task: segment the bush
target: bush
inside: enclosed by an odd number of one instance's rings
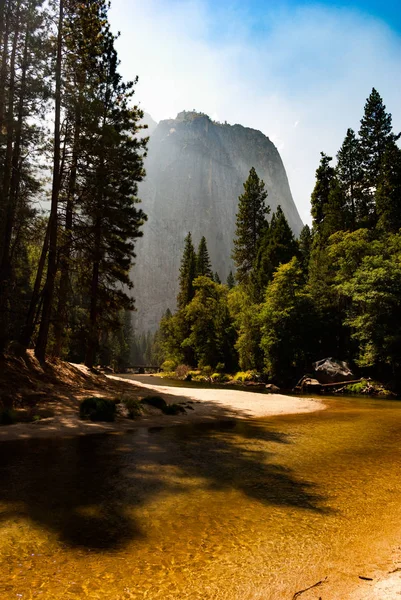
[[[167,415],[176,415],[182,413],[186,413],[185,408],[182,406],[178,404],[173,404],[169,405],[167,404],[165,408],[164,410],[163,408],[163,413]]]
[[[213,383],[222,383],[226,382],[230,380],[230,378],[227,374],[223,373],[216,373],[218,372],[214,373],[213,374],[211,377]]]
[[[167,404],[163,398],[159,396],[155,395],[156,396],[150,396],[143,398],[142,403],[145,404],[152,406],[159,409],[163,411],[166,408]]]
[[[90,397],[83,400],[80,405],[80,417],[83,419],[89,419],[92,421],[105,421],[109,422],[115,420],[116,405],[114,401],[98,397]]]
[[[240,382],[251,381],[257,378],[257,373],[254,371],[245,371],[243,372],[238,372],[233,376],[234,381],[238,381]]]
[[[177,376],[180,378],[184,379],[188,374],[190,370],[190,369],[187,365],[183,364],[177,366],[175,371]]]
[[[176,370],[177,364],[174,360],[165,360],[161,366],[161,367],[164,372],[172,372]]]
[[[123,401],[123,402],[128,412],[128,418],[133,419],[137,418],[138,417],[142,414],[142,406],[139,400],[134,398],[129,398]]]
[[[10,425],[16,423],[17,419],[17,414],[13,409],[9,408],[0,408],[0,425]]]
[[[157,408],[167,415],[176,415],[180,413],[186,413],[184,407],[178,404],[167,404],[163,398],[159,396],[148,396],[143,399],[141,403],[147,404],[156,408]]]

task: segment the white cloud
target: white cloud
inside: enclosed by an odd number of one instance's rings
[[[358,128],[365,100],[374,85],[380,93],[393,117],[394,128],[401,131],[401,82],[401,40],[382,24],[350,10],[309,6],[295,11],[265,14],[269,27],[265,37],[253,37],[246,19],[241,19],[234,13],[226,13],[219,24],[200,0],[174,2],[170,0],[114,0],[111,15],[113,28],[122,31],[118,46],[124,75],[129,79],[139,75],[137,98],[143,108],[156,120],[173,117],[182,110],[196,109],[207,113],[214,119],[236,123],[262,130],[276,144],[282,155],[295,201],[304,221],[309,221],[309,201],[320,151],[335,155],[348,127]],[[222,29],[219,39],[215,34],[218,27]]]

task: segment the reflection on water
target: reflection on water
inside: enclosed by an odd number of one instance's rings
[[[41,598],[46,600],[80,598],[127,600],[132,599],[291,599],[294,593],[328,576],[328,584],[306,598],[343,599],[358,583],[358,576],[372,573],[389,559],[391,547],[401,541],[401,483],[400,478],[401,406],[398,402],[331,400],[329,410],[316,413],[260,420],[137,430],[130,434],[11,442],[0,445],[0,598]]]

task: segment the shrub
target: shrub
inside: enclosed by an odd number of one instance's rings
[[[164,399],[160,396],[154,395],[156,396],[150,396],[143,398],[142,402],[143,404],[147,404],[156,408],[163,411],[167,405],[167,404]]]
[[[230,378],[227,374],[223,373],[219,373],[215,372],[211,377],[213,383],[222,383],[226,382],[230,380]]]
[[[167,404],[163,398],[159,396],[148,396],[143,399],[141,403],[147,404],[154,407],[160,409],[164,414],[171,415],[176,415],[180,413],[186,413],[184,407],[178,404]]]
[[[176,415],[180,413],[184,413],[186,412],[184,407],[178,404],[174,404],[168,405],[168,403],[164,409],[163,408],[163,413],[169,415]]]
[[[164,372],[172,372],[176,370],[177,364],[174,360],[165,360],[161,366],[161,367]]]
[[[177,376],[184,379],[188,374],[190,369],[187,365],[183,364],[177,366],[175,371]]]
[[[17,414],[13,409],[9,408],[0,408],[0,425],[10,425],[16,423],[17,419]]]
[[[257,375],[256,372],[252,371],[245,371],[243,372],[238,372],[233,376],[234,381],[241,381],[239,382],[251,381],[255,379]]]
[[[116,409],[116,405],[114,401],[98,397],[90,397],[83,400],[80,405],[80,417],[83,419],[89,419],[92,421],[114,421]]]
[[[139,400],[134,398],[128,398],[122,402],[124,403],[124,404],[128,412],[128,416],[130,419],[134,419],[138,417],[142,414],[142,406]]]

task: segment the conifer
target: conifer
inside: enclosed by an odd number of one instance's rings
[[[196,258],[196,276],[206,276],[213,280],[213,275],[211,263],[207,246],[206,238],[203,235],[200,241]]]
[[[239,198],[239,205],[236,217],[236,229],[232,257],[237,268],[236,278],[240,282],[247,282],[253,269],[258,250],[260,240],[268,227],[267,216],[271,210],[266,204],[267,193],[264,182],[259,178],[254,167],[252,167],[247,180],[244,184],[244,192]]]
[[[177,299],[178,308],[183,308],[191,301],[194,296],[194,292],[193,281],[196,276],[196,255],[192,241],[191,233],[189,232],[185,239],[185,244],[179,272],[179,291]]]

